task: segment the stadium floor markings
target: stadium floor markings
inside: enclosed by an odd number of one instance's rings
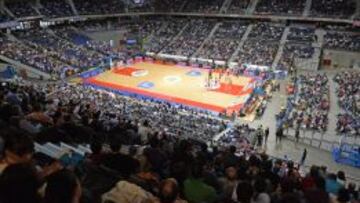
[[[221,112],[235,107],[240,108],[244,104],[246,99],[252,91],[252,89],[245,89],[253,80],[248,77],[241,77],[230,76],[232,80],[232,84],[230,85],[223,81],[224,87],[215,91],[206,89],[205,84],[208,74],[208,70],[188,67],[181,67],[173,65],[165,65],[142,62],[130,66],[108,71],[85,81],[86,83],[100,87],[108,88],[129,93],[133,93],[145,96],[182,104],[188,106],[192,106],[218,112]],[[139,76],[133,74],[134,72],[141,73],[146,73]],[[196,72],[196,74],[187,74],[192,71]]]

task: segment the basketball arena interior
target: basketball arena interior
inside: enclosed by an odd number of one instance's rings
[[[0,203],[323,203],[360,203],[360,0],[0,0]]]

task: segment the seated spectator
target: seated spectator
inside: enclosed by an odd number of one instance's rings
[[[233,200],[240,203],[251,203],[252,201],[251,202],[254,192],[254,191],[251,184],[248,182],[244,181],[240,181],[236,188],[236,189],[233,196]]]
[[[23,163],[19,163],[17,164],[13,164],[4,170],[0,177],[0,202],[3,203],[30,203],[28,202],[35,203],[42,203],[41,198],[39,192],[41,185],[41,181],[37,173],[36,168],[29,164]]]
[[[21,131],[14,129],[8,129],[10,130],[6,131],[2,134],[2,138],[4,139],[4,145],[3,154],[2,158],[0,162],[0,174],[9,166],[15,164],[22,163],[26,163],[31,161],[34,149],[34,144],[31,138],[25,133]]]
[[[344,73],[338,74],[334,77],[334,81],[338,84],[337,90],[336,90],[338,97],[338,102],[340,107],[346,111],[338,115],[338,119],[337,126],[336,130],[340,133],[349,133],[353,135],[360,135],[360,97],[359,80],[357,79],[360,75],[360,73],[354,72],[342,72]]]
[[[217,60],[226,61],[230,58],[237,48],[240,41],[241,37],[245,32],[247,28],[247,25],[241,23],[231,22],[223,22],[218,28],[210,40],[206,41],[201,50],[200,49],[196,56],[201,58]]]
[[[228,166],[230,167],[225,168],[225,177],[221,177],[219,180],[219,181],[222,186],[222,190],[221,188],[222,194],[225,200],[230,200],[235,189],[238,183],[238,178],[237,174],[236,167],[232,166]]]
[[[287,37],[287,40],[291,41],[304,42],[311,42],[315,41],[316,36],[315,33],[315,29],[311,27],[291,27],[289,33]]]
[[[187,203],[187,201],[180,199],[179,195],[180,191],[180,189],[176,180],[172,178],[170,178],[162,181],[160,185],[159,199],[156,201],[154,202],[159,203]]]
[[[169,54],[188,57],[195,53],[198,48],[199,48],[201,44],[206,38],[215,24],[216,23],[212,21],[198,20],[192,20],[186,28],[176,40],[161,51],[161,53]]]
[[[326,74],[322,75],[319,74],[315,75],[306,74],[308,75],[300,75],[299,80],[298,91],[294,94],[298,94],[296,100],[292,98],[288,100],[289,104],[289,115],[287,118],[283,118],[287,123],[291,127],[295,128],[300,127],[304,129],[311,129],[321,131],[326,131],[328,122],[328,114],[330,106],[329,97],[329,90],[328,79]]]
[[[103,150],[103,144],[102,142],[94,141],[90,146],[91,152],[92,152],[88,157],[93,164],[95,165],[100,164],[103,160],[104,155]]]
[[[330,193],[334,195],[338,195],[337,194],[339,190],[342,186],[341,184],[337,182],[337,179],[335,174],[329,174],[327,178],[326,179],[326,190],[329,194]]]
[[[54,18],[55,17],[63,17],[70,16],[74,15],[71,7],[65,0],[45,0],[41,2],[42,7],[39,8],[40,13],[48,17]]]
[[[13,20],[13,18],[7,14],[5,13],[2,12],[4,11],[0,11],[0,23],[1,23]]]
[[[330,31],[325,34],[324,39],[324,47],[328,49],[343,50],[358,52],[360,51],[360,37],[359,35],[355,35],[351,33],[343,32],[336,32]]]
[[[184,194],[187,200],[192,203],[197,203],[206,202],[211,203],[216,201],[216,196],[217,198],[216,192],[214,188],[204,183],[202,179],[203,175],[203,166],[196,164],[195,163],[192,167],[191,177],[190,177],[184,181]]]
[[[260,179],[255,180],[254,185],[254,195],[252,199],[253,202],[256,203],[270,203],[270,197],[266,192],[267,185],[266,180],[258,178]]]
[[[310,203],[328,203],[330,200],[329,194],[326,192],[325,187],[325,181],[322,177],[319,177],[315,178],[315,187],[305,190],[304,195],[305,200]]]
[[[82,0],[74,0],[74,5],[79,13],[79,14],[86,15],[92,15],[107,14],[122,13],[124,10],[124,4],[122,1],[114,0],[105,0],[100,3],[95,0],[88,0],[84,1]]]
[[[17,2],[6,2],[6,4],[5,4],[10,11],[18,18],[25,17],[38,16],[39,14],[33,9],[31,4],[26,2],[27,3]]]
[[[60,170],[47,177],[45,193],[44,202],[47,203],[80,203],[80,198],[82,193],[81,190],[81,186],[79,181],[75,175],[71,172],[67,170]]]
[[[269,1],[265,0],[261,0],[257,3],[255,12],[261,14],[290,15],[302,15],[303,12],[305,8],[306,2],[305,0],[296,1],[296,2],[289,0],[277,0]]]
[[[354,14],[355,13],[356,5],[355,1],[349,0],[350,1],[344,0],[320,0],[316,1],[313,1],[311,5],[311,13],[313,16],[322,17],[330,17],[343,18],[347,18]]]
[[[337,194],[337,197],[335,202],[340,203],[346,203],[350,201],[350,196],[349,191],[345,188],[340,188]]]
[[[246,10],[250,3],[250,0],[233,0],[230,5],[227,10],[227,13],[238,13],[240,14],[245,13]]]
[[[182,30],[185,25],[186,27],[186,21],[177,19],[171,19],[167,24],[167,26],[154,33],[154,37],[151,38],[148,43],[146,43],[144,47],[147,51],[157,53],[159,52],[170,43],[175,36]]]
[[[205,0],[203,1],[187,1],[187,2],[184,7],[183,11],[186,12],[192,12],[209,13],[215,13],[219,12],[222,6],[224,1],[222,0]]]

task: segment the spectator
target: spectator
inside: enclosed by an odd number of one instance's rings
[[[270,196],[266,193],[266,189],[267,185],[265,180],[263,179],[257,179],[254,184],[254,196],[252,200],[252,202],[257,203],[270,203]]]
[[[176,180],[171,178],[167,179],[166,179],[161,182],[160,189],[159,199],[158,203],[187,203],[187,201],[180,199],[179,196],[180,189]]]
[[[37,173],[36,169],[32,165],[24,163],[20,163],[16,164],[13,164],[7,167],[3,172],[0,177],[0,201],[3,203],[30,203],[28,202],[35,203],[41,203],[41,199],[40,195],[38,191],[41,186],[41,181]]]
[[[336,179],[337,179],[335,174],[329,174],[327,178],[326,179],[326,190],[329,194],[330,193],[334,195],[338,195],[337,194],[339,190],[342,186],[340,183],[338,183]]]
[[[254,191],[250,183],[243,181],[242,181],[237,185],[236,190],[233,197],[233,200],[238,202],[241,203],[251,203],[251,200],[253,196],[254,192]]]
[[[80,183],[76,176],[71,172],[67,170],[63,170],[56,172],[48,177],[47,180],[45,195],[44,200],[45,203],[80,203],[81,192],[81,188]]]
[[[192,176],[184,181],[184,194],[187,200],[191,203],[196,203],[207,202],[211,203],[216,201],[216,192],[214,188],[206,184],[202,181],[203,169],[201,165],[195,164],[192,167]]]
[[[235,189],[238,183],[238,178],[237,174],[236,167],[232,166],[228,166],[230,167],[225,168],[225,177],[220,178],[219,181],[221,183],[222,187],[222,192],[225,200],[230,200]]]
[[[0,174],[9,166],[15,164],[22,163],[26,163],[31,161],[34,149],[34,144],[31,138],[25,133],[21,131],[14,129],[8,129],[10,130],[4,132],[3,136],[2,136],[5,142],[4,147],[3,154],[2,158],[0,162]]]

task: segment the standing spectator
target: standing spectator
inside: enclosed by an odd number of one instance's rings
[[[257,142],[259,147],[262,146],[263,139],[263,135],[264,133],[262,127],[262,126],[261,124],[257,130]]]
[[[307,149],[305,148],[302,154],[301,161],[300,160],[300,165],[304,165],[307,155]]]
[[[283,136],[283,127],[281,126],[277,129],[276,134],[276,143],[278,143],[279,142],[280,144]]]
[[[295,138],[297,144],[299,141],[300,132],[299,127],[297,127],[295,133]]]
[[[265,143],[266,145],[268,140],[269,134],[269,128],[268,126],[265,130]]]

